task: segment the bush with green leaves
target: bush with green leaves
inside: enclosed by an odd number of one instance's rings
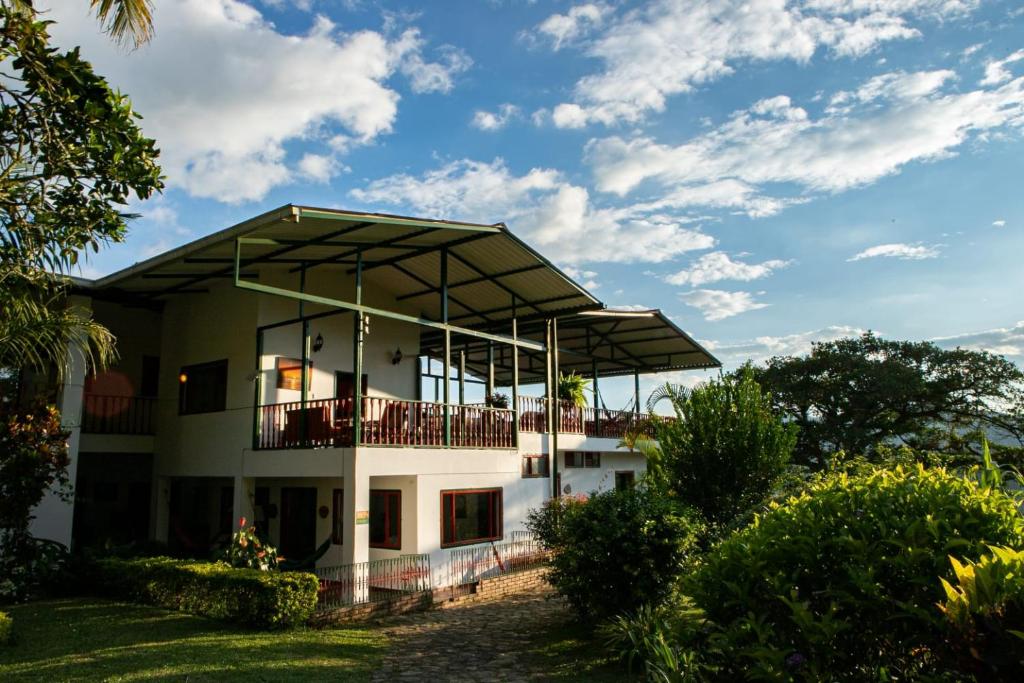
[[[312,614],[316,606],[319,583],[314,574],[296,572],[283,573],[233,568],[224,563],[185,561],[168,558],[148,558],[130,559],[106,558],[96,562],[96,586],[102,593],[113,597],[209,617],[261,629],[287,628],[304,624]]]
[[[1024,681],[1024,551],[1003,547],[990,547],[990,552],[979,559],[962,562],[949,557],[955,577],[952,581],[941,579],[947,597],[940,607],[948,621],[950,632],[948,647],[942,650],[952,658],[951,665],[959,671],[972,673],[981,680]]]
[[[768,397],[748,372],[705,383],[691,390],[668,386],[659,395],[669,399],[676,414],[677,420],[658,423],[657,436],[661,453],[660,466],[671,492],[684,504],[700,512],[711,525],[724,525],[762,501],[773,488],[785,469],[796,440],[796,428],[783,422],[773,410]]]
[[[641,485],[627,490],[597,493],[588,498],[556,498],[529,514],[528,527],[552,553],[549,580],[582,619],[602,619],[634,610],[639,604],[662,601],[670,592],[674,582],[695,548],[701,527],[692,514],[680,509],[668,498]]]
[[[947,556],[980,557],[989,545],[1021,546],[1024,541],[1024,523],[1014,500],[999,489],[973,478],[919,465],[874,470],[854,477],[840,472],[812,484],[806,491],[762,516],[712,550],[696,572],[684,579],[685,589],[719,629],[710,638],[712,649],[729,655],[721,659],[727,674],[769,678],[790,677],[807,680],[911,678],[940,667],[936,657],[946,630],[936,604],[944,597],[939,578],[954,579]]]
[[[11,641],[13,625],[13,620],[7,612],[0,611],[0,645],[6,645]]]
[[[279,565],[279,560],[276,548],[262,541],[258,536],[254,525],[247,525],[246,517],[242,517],[239,521],[239,528],[232,536],[231,542],[225,550],[223,559],[234,568],[248,568],[263,571],[277,570]]]

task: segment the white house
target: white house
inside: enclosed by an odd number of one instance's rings
[[[627,429],[644,428],[638,413],[579,407],[552,400],[553,378],[572,370],[592,380],[599,400],[600,378],[719,365],[711,355],[658,311],[612,311],[501,225],[481,225],[337,211],[288,205],[95,281],[79,281],[72,303],[86,308],[118,336],[119,364],[96,377],[79,368],[62,388],[60,403],[71,435],[73,499],[47,498],[36,512],[35,535],[77,545],[159,539],[178,552],[203,555],[247,516],[289,558],[314,558],[321,567],[424,552],[440,567],[447,547],[491,542],[524,528],[526,513],[554,495],[628,485],[645,467],[642,457],[618,446]],[[509,400],[468,406],[464,390],[467,382],[485,383],[487,395],[504,394]],[[519,385],[543,386],[539,396],[525,396]]]

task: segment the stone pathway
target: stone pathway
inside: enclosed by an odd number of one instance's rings
[[[544,672],[533,670],[538,664],[522,653],[533,643],[542,629],[565,622],[569,614],[563,602],[545,593],[516,595],[498,600],[475,602],[471,600],[454,603],[446,608],[389,618],[381,624],[381,632],[389,637],[390,643],[386,657],[379,670],[374,673],[371,681],[468,681],[526,681],[542,679]]]

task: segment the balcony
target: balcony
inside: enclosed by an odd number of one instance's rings
[[[344,447],[353,445],[353,401],[350,397],[306,401],[304,408],[301,402],[273,404],[260,407],[255,446],[258,450],[297,448]],[[443,447],[445,443],[444,424],[444,404],[428,402],[372,397],[363,397],[360,423],[361,445],[381,446]],[[450,414],[451,448],[512,448],[516,447],[513,427],[514,411],[477,406],[452,405]]]
[[[314,400],[266,405],[259,408],[255,445],[256,450],[335,447],[351,447],[353,443],[353,401],[350,397]],[[372,397],[362,397],[361,445],[384,446],[445,447],[443,403]],[[513,427],[516,411],[477,405],[451,405],[451,448],[515,448],[517,444]],[[637,414],[633,412],[578,407],[562,400],[560,407],[560,432],[619,439],[631,432],[638,431],[649,438],[655,438],[656,420],[672,419]],[[541,433],[546,432],[546,399],[524,396],[519,398],[519,431]]]
[[[157,400],[153,398],[132,396],[103,395],[87,393],[83,395],[83,405],[81,421],[81,429],[83,433],[113,435],[155,435],[155,417]]]

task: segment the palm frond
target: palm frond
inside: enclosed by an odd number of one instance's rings
[[[647,399],[647,412],[653,413],[657,404],[663,400],[667,400],[674,405],[681,403],[686,401],[689,395],[689,390],[685,387],[678,384],[666,383],[656,388]]]
[[[154,31],[153,20],[153,5],[151,0],[90,0],[91,7],[96,11],[97,18],[104,25],[104,29],[116,41],[122,44],[132,43],[137,48],[151,39]]]

